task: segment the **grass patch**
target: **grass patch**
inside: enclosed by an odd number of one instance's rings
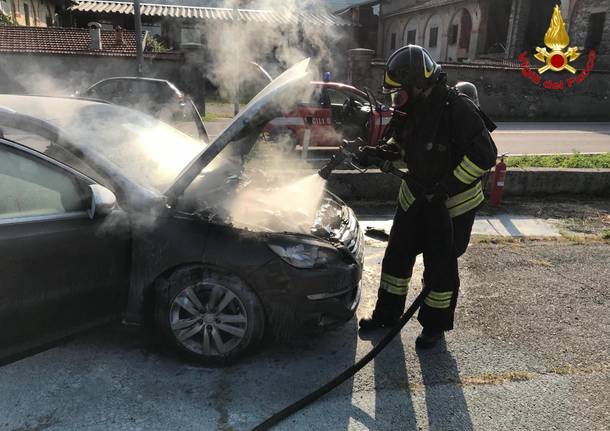
[[[233,117],[227,114],[220,114],[211,112],[207,112],[202,118],[203,121],[206,122],[220,121],[233,118]]]
[[[535,155],[529,156],[508,156],[506,162],[508,167],[516,167],[520,168],[537,167],[560,168],[610,168],[610,153],[596,154],[583,154],[576,153],[567,155],[545,155],[539,156]]]
[[[547,237],[538,237],[534,236],[520,237],[496,236],[473,234],[470,243],[473,245],[510,245],[520,247],[535,244],[565,244],[578,245],[605,244],[610,240],[605,240],[598,235],[588,234],[575,234],[568,231],[560,230],[561,236]]]
[[[547,260],[541,259],[530,259],[529,262],[530,263],[537,266],[550,267],[554,266],[549,262]]]
[[[507,383],[529,381],[537,377],[537,375],[533,373],[525,371],[507,371],[509,372],[489,373],[484,373],[479,375],[462,377],[461,380],[462,385],[501,385]]]

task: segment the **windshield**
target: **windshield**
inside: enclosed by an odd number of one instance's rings
[[[5,106],[14,110],[46,121],[63,130],[76,145],[92,149],[110,162],[129,179],[143,187],[162,193],[168,189],[182,170],[206,147],[205,143],[195,140],[166,124],[143,113],[114,105],[76,99],[0,95],[0,106]],[[34,147],[38,151],[47,152],[47,148]]]

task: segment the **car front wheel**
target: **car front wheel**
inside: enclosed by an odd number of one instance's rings
[[[264,332],[264,312],[258,298],[245,283],[235,276],[214,272],[198,267],[188,267],[176,271],[170,276],[166,285],[157,292],[156,320],[167,341],[180,352],[185,354],[192,359],[212,365],[222,365],[233,361],[255,346],[261,339]]]

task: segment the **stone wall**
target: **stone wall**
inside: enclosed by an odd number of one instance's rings
[[[585,81],[573,87],[560,90],[552,90],[537,86],[523,76],[520,68],[508,67],[499,67],[459,64],[444,64],[443,69],[447,74],[450,85],[460,80],[474,83],[478,88],[481,105],[487,114],[495,121],[610,121],[610,71],[598,70],[594,69]],[[384,63],[372,62],[364,75],[361,67],[353,76],[352,84],[359,88],[366,87],[377,90],[383,82]],[[548,75],[554,80],[564,79],[574,75],[567,73]]]
[[[504,196],[528,196],[532,197],[558,195],[579,197],[586,196],[593,196],[606,197],[610,196],[610,169],[581,169],[509,168],[505,179]],[[400,178],[372,169],[363,174],[352,170],[338,170],[333,172],[328,181],[328,189],[339,196],[351,205],[360,202],[396,202],[400,185]],[[491,189],[492,175],[489,175],[485,195],[489,195]]]
[[[7,93],[14,93],[68,95],[78,90],[82,90],[103,79],[118,76],[136,76],[136,58],[127,57],[60,55],[26,54],[13,54],[1,53],[0,58],[0,92]],[[181,57],[158,59],[145,58],[143,76],[170,80],[184,89],[186,83],[183,78],[190,75],[184,71],[187,67]]]

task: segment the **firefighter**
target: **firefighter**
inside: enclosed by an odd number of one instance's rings
[[[393,162],[403,159],[408,168],[400,187],[397,208],[384,257],[376,307],[371,317],[360,321],[361,331],[393,326],[402,315],[415,261],[417,255],[423,253],[424,266],[423,283],[428,292],[419,310],[418,319],[423,328],[416,341],[416,348],[432,348],[453,325],[459,285],[458,258],[467,248],[476,212],[484,200],[481,178],[496,162],[497,149],[490,135],[495,126],[470,98],[447,85],[446,75],[425,49],[413,44],[398,49],[387,61],[384,82],[384,92],[391,95],[396,111],[380,146],[361,148],[363,158],[375,158]]]

